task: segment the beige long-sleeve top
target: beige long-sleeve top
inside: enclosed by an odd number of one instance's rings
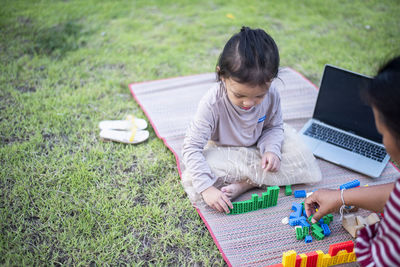
[[[196,191],[200,193],[215,183],[216,178],[211,171],[202,153],[205,146],[210,139],[218,145],[223,146],[242,146],[247,147],[256,145],[262,155],[266,152],[273,152],[281,159],[281,148],[283,140],[283,124],[279,93],[273,83],[272,84],[262,102],[248,110],[245,110],[231,103],[226,93],[226,90],[221,82],[210,88],[200,102],[195,116],[187,130],[182,150],[183,158],[183,162],[193,179],[193,185]]]

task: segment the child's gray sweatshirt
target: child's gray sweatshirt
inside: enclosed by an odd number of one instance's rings
[[[210,169],[202,153],[205,146],[210,139],[218,145],[223,146],[240,146],[247,147],[256,145],[262,155],[266,152],[273,152],[281,159],[281,146],[284,138],[283,131],[283,124],[279,93],[273,83],[270,87],[267,94],[259,105],[253,106],[250,110],[245,110],[231,103],[227,96],[226,91],[222,83],[219,83],[208,90],[205,96],[201,99],[195,116],[187,130],[182,150],[183,158],[183,162],[193,179],[193,185],[196,191],[200,193],[215,183],[216,178]]]

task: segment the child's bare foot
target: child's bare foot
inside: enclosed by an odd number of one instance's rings
[[[221,192],[223,192],[229,199],[233,199],[237,197],[243,193],[256,186],[250,184],[246,182],[241,182],[239,183],[235,183],[225,186],[221,188]]]

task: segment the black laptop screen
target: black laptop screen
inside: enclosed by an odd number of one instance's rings
[[[346,131],[351,132],[363,137],[377,142],[382,143],[382,137],[377,131],[374,120],[372,109],[362,101],[360,93],[362,89],[369,85],[371,78],[327,65],[326,65],[321,83],[317,101],[313,116],[313,118]]]

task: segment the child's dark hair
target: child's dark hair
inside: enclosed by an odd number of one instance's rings
[[[261,29],[251,29],[248,27],[243,26],[239,32],[231,37],[225,46],[219,58],[217,65],[217,78],[220,82],[222,77],[227,78],[231,78],[237,82],[251,85],[252,86],[262,86],[276,78],[278,74],[279,62],[280,61],[278,48],[271,36]]]
[[[397,139],[400,146],[400,56],[398,56],[388,62],[382,67],[380,69],[365,92],[364,96],[369,104],[378,110],[384,123],[391,132]]]

